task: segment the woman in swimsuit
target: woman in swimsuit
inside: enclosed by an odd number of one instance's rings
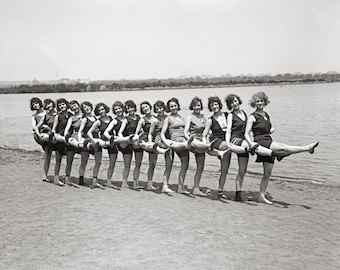
[[[236,177],[236,190],[235,201],[242,201],[241,192],[244,178],[247,168],[249,157],[248,151],[253,155],[254,153],[265,156],[275,156],[278,160],[282,160],[288,153],[284,151],[277,151],[266,148],[258,145],[254,148],[250,149],[248,144],[244,137],[247,120],[248,118],[246,113],[242,110],[240,108],[242,101],[240,97],[234,94],[231,94],[226,97],[226,103],[229,110],[232,112],[228,114],[227,120],[227,124],[226,141],[228,146],[233,152],[237,154],[238,158],[238,163],[239,167],[237,176]]]
[[[123,103],[119,101],[115,101],[112,106],[112,111],[116,116],[110,123],[107,128],[104,132],[104,136],[112,142],[113,141],[117,143],[116,147],[117,147],[119,151],[123,154],[124,165],[123,174],[123,178],[121,186],[123,188],[129,187],[127,180],[129,175],[132,156],[132,150],[129,144],[132,143],[132,139],[133,135],[128,136],[124,137],[123,135],[119,138],[118,134],[123,122],[126,118],[124,114],[125,107]],[[115,159],[113,155],[110,161],[110,165],[114,168],[116,161],[117,156],[116,154]]]
[[[109,158],[109,167],[107,172],[107,176],[106,187],[113,188],[119,190],[119,188],[112,184],[111,181],[116,161],[117,157],[118,151],[116,144],[111,140],[111,142],[104,135],[105,131],[113,119],[111,116],[107,115],[110,109],[105,103],[99,103],[95,106],[94,113],[98,118],[94,123],[90,129],[88,133],[88,137],[95,143],[108,150]],[[100,134],[100,138],[95,138],[94,135],[99,128]]]
[[[314,143],[304,146],[291,146],[286,144],[274,142],[270,136],[274,131],[271,124],[269,115],[264,111],[265,106],[269,104],[269,100],[267,95],[263,92],[256,92],[250,101],[250,105],[256,109],[249,117],[246,127],[245,134],[245,138],[251,148],[257,147],[259,145],[266,147],[272,150],[286,151],[288,153],[287,155],[299,153],[304,152],[308,152],[311,154],[313,154],[316,147],[318,146],[319,142]],[[267,156],[257,155],[256,162],[263,162],[263,176],[261,180],[258,201],[268,204],[272,204],[272,202],[265,198],[265,193],[267,188],[274,164],[275,156]],[[250,137],[250,131],[252,131],[254,136],[254,143]]]
[[[61,98],[56,101],[58,113],[54,119],[54,123],[52,129],[51,137],[53,137],[52,141],[55,145],[56,149],[55,154],[56,160],[55,167],[54,184],[61,186],[64,186],[64,183],[60,181],[59,176],[60,168],[62,160],[62,156],[66,154],[65,134],[64,132],[68,122],[68,120],[72,115],[72,113],[68,111],[69,103],[65,99]]]
[[[81,110],[83,114],[81,125],[79,129],[78,136],[78,141],[82,141],[82,136],[84,139],[84,147],[81,153],[81,163],[79,169],[79,184],[84,186],[84,178],[85,170],[89,157],[90,153],[94,155],[95,159],[95,165],[93,169],[93,176],[91,188],[99,188],[104,189],[97,181],[100,165],[101,167],[102,151],[101,147],[97,144],[90,144],[88,147],[88,142],[90,141],[88,137],[88,132],[94,123],[97,119],[93,114],[92,109],[93,111],[93,106],[90,102],[86,101],[80,104]],[[99,129],[95,132],[97,133],[93,132],[93,138],[99,138]]]
[[[173,158],[174,154],[163,142],[161,138],[161,132],[164,122],[167,117],[165,113],[166,109],[166,106],[163,101],[157,100],[153,107],[154,111],[157,115],[152,121],[149,131],[148,138],[149,142],[154,142],[157,146],[157,152],[160,148],[164,150],[165,170],[163,174],[163,181],[162,192],[169,194],[174,193],[169,187],[169,181],[173,163]],[[170,135],[167,131],[164,135],[166,139],[170,139]]]
[[[220,159],[220,165],[221,167],[219,179],[218,193],[218,197],[223,199],[227,198],[223,191],[228,171],[230,164],[231,153],[225,140],[225,138],[227,127],[227,117],[228,113],[221,111],[222,107],[222,103],[219,97],[215,96],[208,98],[208,105],[209,111],[213,111],[213,114],[207,121],[205,128],[203,132],[203,136],[202,141],[206,144],[209,132],[211,132],[210,141],[213,141],[212,146],[213,149],[223,150],[226,151]]]
[[[66,162],[65,175],[65,184],[70,186],[79,187],[79,186],[72,182],[70,176],[75,153],[81,154],[81,150],[83,147],[83,143],[78,143],[78,133],[81,123],[82,114],[79,107],[79,103],[75,100],[69,102],[70,109],[74,114],[69,118],[64,132],[65,136],[65,142],[67,151],[66,154],[67,158]]]
[[[190,192],[187,191],[184,186],[184,182],[188,168],[189,164],[189,153],[188,149],[190,148],[193,137],[187,140],[184,133],[185,122],[182,116],[178,112],[180,108],[179,102],[177,98],[171,98],[167,103],[167,108],[170,113],[164,121],[163,126],[161,132],[161,138],[164,144],[168,147],[174,149],[181,162],[181,168],[178,177],[178,185],[177,192],[186,195],[190,195]],[[170,135],[170,139],[167,139],[166,136],[167,130]]]
[[[35,97],[30,100],[30,106],[31,110],[36,112],[32,115],[32,123],[33,135],[36,142],[42,147],[44,151],[43,158],[44,161],[42,166],[43,170],[43,181],[48,182],[49,182],[48,177],[48,172],[50,164],[51,154],[52,156],[52,150],[46,142],[42,140],[42,139],[37,133],[36,129],[39,122],[43,119],[45,115],[45,111],[43,110],[43,106],[42,102],[39,98]],[[42,128],[38,131],[42,132]]]
[[[189,108],[193,113],[188,116],[184,130],[185,138],[189,139],[191,135],[194,138],[191,144],[191,151],[195,154],[196,164],[196,172],[194,178],[194,185],[192,193],[195,195],[206,196],[207,194],[202,192],[199,187],[200,182],[204,167],[205,159],[205,153],[207,152],[211,155],[218,156],[222,157],[225,151],[211,150],[211,144],[214,142],[206,143],[202,142],[203,132],[205,128],[207,121],[205,117],[201,112],[203,108],[202,100],[198,97],[194,97],[191,102]]]

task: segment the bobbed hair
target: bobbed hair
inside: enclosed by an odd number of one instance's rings
[[[110,110],[110,108],[105,104],[101,102],[102,103],[98,103],[95,107],[94,112],[94,114],[97,116],[101,115],[99,113],[99,109],[102,105],[104,108],[106,113],[108,113]]]
[[[166,112],[167,108],[164,102],[160,100],[159,100],[155,102],[153,106],[153,109],[156,114],[156,107],[158,107],[163,108],[164,112],[165,110]]]
[[[56,106],[55,102],[51,99],[47,98],[49,99],[45,99],[43,103],[44,103],[44,109],[46,109],[46,106],[50,103],[52,103],[53,108],[53,110]]]
[[[192,110],[193,110],[193,108],[196,104],[200,104],[202,110],[203,108],[203,106],[202,99],[196,96],[196,97],[193,98],[189,106],[189,109]]]
[[[87,101],[85,101],[80,104],[80,108],[82,113],[85,114],[84,107],[83,109],[84,105],[85,105],[89,106],[91,109],[92,112],[93,108],[93,104]]]
[[[211,106],[212,104],[216,102],[217,103],[219,104],[219,108],[222,109],[223,106],[221,100],[218,96],[212,96],[208,98],[208,107],[209,111],[212,111]]]
[[[167,105],[166,110],[168,112],[170,112],[170,103],[173,102],[177,104],[178,106],[178,111],[182,109],[180,107],[179,100],[176,98],[171,98],[171,99],[167,101]]]
[[[142,114],[146,114],[143,112],[142,106],[144,105],[148,105],[151,111],[152,109],[152,108],[151,104],[147,101],[143,101],[140,105],[140,111]]]
[[[256,100],[257,98],[262,99],[264,100],[264,104],[265,106],[269,104],[270,102],[268,96],[262,91],[255,93],[250,100],[249,105],[250,103],[250,106],[255,108],[256,106]]]
[[[77,104],[79,106],[80,106],[79,102],[75,100],[71,100],[69,103],[70,105]]]
[[[118,107],[122,108],[123,111],[125,111],[125,107],[123,103],[120,101],[115,101],[112,106],[112,111],[115,115],[115,112],[114,107]]]
[[[132,100],[127,100],[125,103],[125,109],[124,107],[125,113],[127,113],[127,109],[128,107],[130,108],[134,108],[135,111],[137,111],[137,107],[134,101]]]
[[[65,103],[66,105],[66,109],[70,108],[69,107],[69,103],[66,99],[62,98],[56,100],[56,106],[58,111],[59,109],[59,104]]]
[[[38,103],[41,109],[42,107],[43,109],[43,104],[41,100],[42,99],[36,98],[38,97],[33,97],[30,101],[30,108],[33,112],[35,109],[33,108],[33,104]]]
[[[237,99],[240,105],[243,103],[241,99],[238,95],[234,94],[230,94],[226,97],[225,101],[227,105],[228,110],[231,110],[232,108],[231,104],[233,103],[234,99],[234,98],[238,98]]]

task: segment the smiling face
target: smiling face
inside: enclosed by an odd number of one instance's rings
[[[114,106],[114,108],[113,109],[115,114],[119,116],[123,115],[123,108],[120,106]]]
[[[175,102],[171,101],[169,104],[169,109],[172,114],[176,114],[178,111],[178,104]]]
[[[230,105],[233,110],[235,110],[239,109],[239,101],[237,97],[234,97],[234,98],[231,104]]]
[[[193,108],[194,113],[200,113],[202,109],[201,104],[198,102],[194,103],[196,104],[193,104],[192,110]]]
[[[32,108],[35,110],[39,110],[41,107],[39,103],[40,102],[35,102],[32,104]]]
[[[52,102],[48,103],[45,105],[45,107],[47,111],[51,111],[54,107]]]
[[[62,112],[65,111],[66,111],[67,107],[67,104],[63,102],[62,102],[58,104],[58,110]]]
[[[257,97],[255,100],[255,104],[257,109],[263,109],[265,105],[265,103],[264,99],[260,98]]]
[[[79,105],[76,103],[72,103],[70,106],[71,110],[76,113],[77,112],[79,111]]]
[[[210,105],[210,107],[211,111],[215,113],[216,112],[220,111],[220,106],[218,102],[212,102]]]
[[[98,109],[99,115],[101,116],[105,116],[106,115],[106,111],[104,107],[105,106],[100,106]]]
[[[91,113],[92,111],[92,110],[91,106],[89,106],[85,104],[83,106],[83,111],[87,114]]]
[[[159,115],[164,115],[164,108],[162,107],[155,106],[155,112]]]
[[[126,109],[127,113],[130,115],[134,115],[135,113],[135,109],[136,108],[132,107],[127,106]]]
[[[151,111],[151,109],[149,105],[147,104],[142,104],[141,108],[141,112],[144,114],[149,114]]]

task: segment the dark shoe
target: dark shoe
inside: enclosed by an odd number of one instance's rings
[[[241,191],[236,191],[235,200],[236,201],[240,202],[244,200],[242,200]]]
[[[254,146],[249,149],[249,153],[253,156],[254,156],[256,150],[259,146],[260,145],[256,143]]]

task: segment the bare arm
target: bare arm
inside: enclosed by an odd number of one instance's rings
[[[100,120],[96,120],[91,127],[87,133],[87,135],[90,139],[90,140],[94,142],[93,132],[100,126]]]
[[[120,137],[125,137],[123,136],[123,132],[125,129],[127,124],[127,120],[125,118],[122,122],[122,124],[118,133],[119,138]]]
[[[254,143],[251,138],[250,135],[250,133],[252,129],[253,124],[256,120],[253,115],[250,115],[247,121],[247,123],[244,136],[245,136],[245,138],[249,146],[251,147],[255,144]]]
[[[115,119],[113,119],[109,124],[105,131],[104,132],[104,136],[108,139],[110,139],[111,135],[109,133],[117,123],[117,120]]]
[[[34,126],[36,127],[34,129],[37,135],[40,136],[40,132],[39,131],[40,127],[42,127],[45,120],[46,114],[40,119],[40,120],[38,124]]]
[[[64,133],[65,135],[68,134],[70,129],[72,125],[72,117],[70,117],[67,122],[67,125],[66,125]]]
[[[190,114],[187,118],[187,120],[185,124],[184,131],[184,135],[187,140],[188,140],[190,136],[189,131],[190,126],[192,118],[192,117]]]
[[[59,115],[57,114],[54,119],[52,130],[52,132],[56,133],[56,129],[58,124],[58,119]]]
[[[78,142],[81,142],[82,137],[82,133],[86,124],[87,120],[87,119],[85,116],[82,120],[79,130],[78,135]]]
[[[229,113],[227,119],[227,129],[225,137],[225,141],[226,141],[228,147],[230,148],[231,131],[232,127],[232,119],[233,117],[231,113]]]
[[[158,118],[157,120],[156,118],[152,120],[149,131],[148,138],[148,142],[150,142],[151,144],[152,140],[152,134],[154,133],[156,126],[158,122]]]
[[[205,128],[202,135],[202,142],[207,143],[207,135],[208,135],[211,128],[212,122],[210,118],[209,118],[206,123]]]
[[[166,131],[168,130],[169,124],[169,119],[168,117],[164,120],[163,125],[161,132],[161,139],[166,146],[169,147],[170,147],[167,142],[167,140],[165,136]]]
[[[138,122],[135,132],[134,136],[137,137],[138,137],[138,135],[140,131],[144,125],[145,124],[145,120],[141,118]]]

